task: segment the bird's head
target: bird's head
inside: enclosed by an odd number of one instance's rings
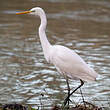
[[[40,16],[40,14],[44,13],[43,9],[39,7],[35,7],[33,8],[28,11],[20,12],[15,14],[30,14],[38,16]]]

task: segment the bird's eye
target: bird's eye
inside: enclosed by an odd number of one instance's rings
[[[33,12],[35,12],[35,10],[30,11]]]

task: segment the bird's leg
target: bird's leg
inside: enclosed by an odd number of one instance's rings
[[[68,78],[66,78],[66,80],[68,91],[68,96],[70,95],[70,88],[68,80]],[[69,101],[70,101],[69,97],[67,99],[68,107],[69,105]]]
[[[86,104],[85,103],[83,94],[81,89],[80,87],[80,91],[83,102],[85,108],[86,108]]]
[[[82,86],[84,85],[84,82],[80,79],[81,84],[70,94],[70,96],[77,90]]]
[[[70,89],[69,82],[67,77],[65,77],[67,85],[68,94],[64,101],[63,106],[64,107],[63,110],[66,106],[66,109],[69,109],[69,101],[72,101],[68,98],[70,98]],[[67,107],[66,105],[67,103]],[[66,104],[65,105],[65,103],[66,103]]]
[[[64,107],[66,105],[71,95],[76,91],[82,86],[83,86],[84,82],[80,79],[81,84],[76,88],[73,92],[69,93],[64,102]]]

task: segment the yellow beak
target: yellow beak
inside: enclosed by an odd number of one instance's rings
[[[25,14],[33,12],[31,11],[26,11],[22,12],[16,13],[17,15],[21,14]]]

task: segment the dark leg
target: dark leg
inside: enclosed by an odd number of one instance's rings
[[[68,97],[70,94],[70,88],[68,80],[68,78],[66,78],[66,80],[68,91]],[[69,105],[70,98],[69,100],[68,98],[67,103]]]
[[[83,103],[86,109],[86,104],[85,103],[83,94],[81,89],[80,87],[81,98],[82,96]]]
[[[70,92],[72,93],[68,92],[68,95],[64,101],[64,107],[70,99],[69,99],[72,94],[76,91],[82,86],[83,86],[84,82],[80,79],[81,84],[72,92]]]

